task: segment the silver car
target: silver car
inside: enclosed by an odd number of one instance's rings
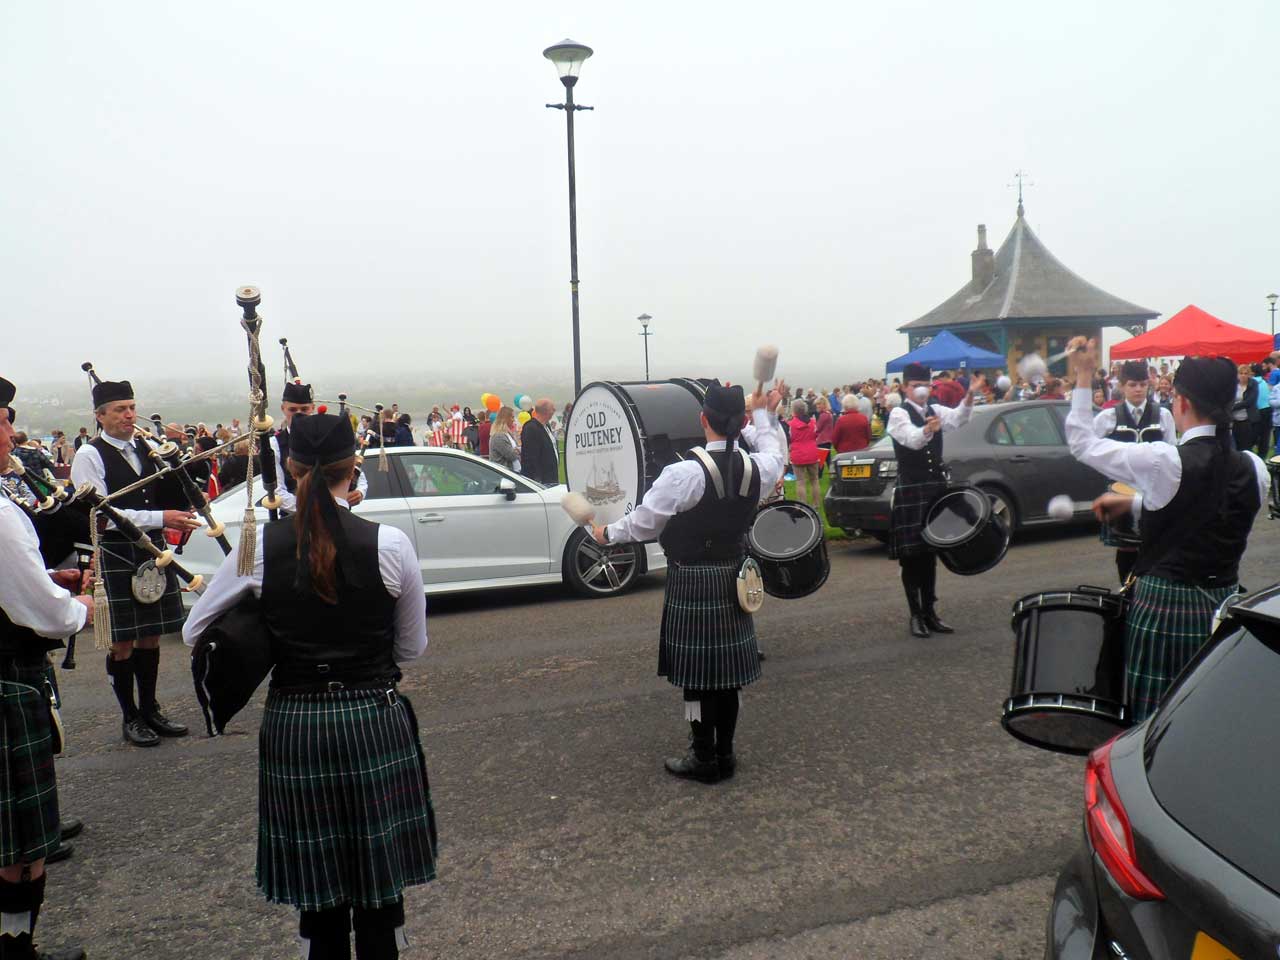
[[[665,568],[665,555],[657,544],[600,547],[559,507],[565,486],[546,487],[487,460],[457,450],[434,447],[386,448],[385,470],[378,450],[368,451],[363,467],[369,486],[366,499],[353,509],[357,515],[402,529],[416,545],[426,594],[436,594],[564,582],[581,594],[592,597],[610,596],[626,590],[644,573]],[[215,542],[196,530],[180,553],[183,565],[210,580],[224,558]],[[243,483],[224,492],[213,504],[214,516],[226,525],[226,534],[233,546],[237,543],[246,505],[246,489]],[[268,520],[266,509],[255,507],[258,523]],[[255,478],[254,498],[261,501],[261,478]]]

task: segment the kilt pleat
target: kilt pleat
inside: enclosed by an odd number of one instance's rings
[[[1151,576],[1137,578],[1127,616],[1125,653],[1126,673],[1125,682],[1126,700],[1135,722],[1140,722],[1155,712],[1169,686],[1209,637],[1214,613],[1221,603],[1236,592],[1236,586],[1204,588]]]
[[[660,634],[658,673],[674,685],[688,689],[708,690],[729,689],[749,685],[760,678],[759,654],[753,618],[738,605],[736,579],[742,562],[733,560],[701,563],[669,562]]]
[[[374,909],[397,903],[404,888],[434,880],[437,837],[426,767],[412,705],[404,696],[375,690],[308,694],[269,693],[260,733],[258,885],[268,899],[306,910],[320,910],[344,904]]]
[[[893,493],[890,534],[890,558],[895,559],[925,553],[933,549],[923,538],[922,533],[927,514],[934,501],[947,490],[947,482],[939,480],[914,483],[897,482]]]
[[[166,568],[166,591],[159,601],[152,604],[141,604],[134,599],[132,592],[132,578],[138,567],[152,557],[122,534],[109,530],[101,536],[101,566],[110,612],[112,643],[131,642],[144,638],[174,633],[181,630],[185,617],[177,575],[171,568]],[[148,535],[154,545],[163,550],[168,547],[159,531],[151,531]]]
[[[51,721],[44,685],[48,667],[42,659],[0,660],[0,867],[29,863],[47,856],[60,846],[59,811],[52,747]]]

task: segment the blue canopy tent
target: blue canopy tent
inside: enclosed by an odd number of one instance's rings
[[[1006,364],[1005,356],[973,346],[948,331],[944,330],[935,335],[927,344],[886,363],[886,373],[899,372],[911,363],[920,363],[929,366],[931,370],[960,369],[1004,368]]]

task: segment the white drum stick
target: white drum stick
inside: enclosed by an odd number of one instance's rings
[[[774,380],[779,352],[777,346],[767,345],[758,348],[753,365],[753,375],[758,384],[757,392],[763,392],[763,385]]]
[[[595,516],[595,511],[583,494],[576,492],[567,492],[562,497],[560,502],[563,509],[575,522],[590,532],[594,533],[593,523]]]

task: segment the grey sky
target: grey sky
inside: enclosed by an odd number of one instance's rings
[[[786,364],[826,379],[877,371],[907,343],[893,328],[924,313],[967,280],[975,223],[986,222],[997,244],[1013,222],[1012,171],[1028,169],[1027,219],[1052,251],[1089,281],[1168,316],[1191,301],[1231,322],[1266,328],[1265,294],[1279,286],[1276,167],[1280,157],[1280,4],[1270,2],[885,3],[369,3],[8,0],[0,9],[0,198],[3,307],[11,332],[0,372],[26,381],[72,378],[89,358],[108,376],[157,377],[190,368],[240,376],[245,352],[231,296],[237,283],[260,284],[270,337],[288,336],[309,379],[342,372],[536,370],[570,376],[564,114],[543,108],[563,91],[540,49],[568,35],[595,48],[578,87],[578,153],[584,376],[631,380],[644,372],[636,315],[652,313],[655,376],[745,371],[757,342],[778,342]]]

